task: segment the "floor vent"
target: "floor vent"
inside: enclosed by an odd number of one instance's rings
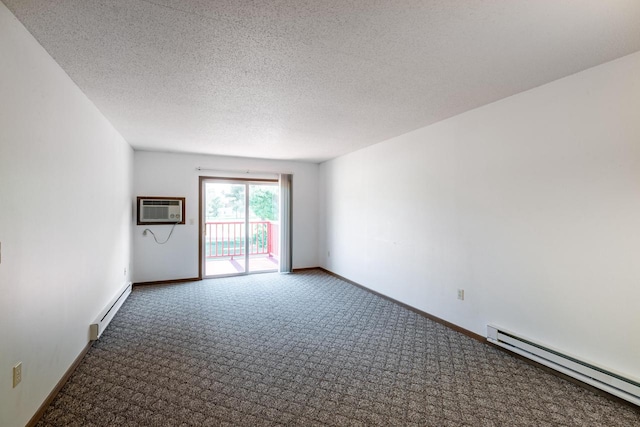
[[[640,380],[632,379],[583,361],[554,349],[537,343],[495,326],[487,325],[487,337],[488,341],[516,353],[605,391],[640,406]]]
[[[118,292],[116,296],[107,306],[102,312],[95,322],[90,325],[90,340],[94,341],[98,339],[106,328],[117,312],[131,292],[132,288],[132,284],[130,281],[125,287]]]

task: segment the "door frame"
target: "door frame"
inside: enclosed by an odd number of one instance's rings
[[[198,242],[199,248],[198,252],[199,260],[199,279],[207,279],[221,277],[229,277],[263,273],[259,272],[252,273],[248,270],[249,264],[248,260],[249,256],[249,251],[248,249],[249,239],[247,234],[245,238],[245,267],[244,272],[231,274],[212,276],[206,276],[205,272],[206,265],[205,261],[204,240],[206,229],[204,225],[206,218],[204,214],[205,190],[206,181],[214,181],[222,183],[242,183],[246,185],[245,198],[245,235],[248,230],[249,214],[249,195],[248,186],[251,184],[263,184],[267,183],[274,184],[278,187],[278,195],[279,193],[278,178],[271,179],[265,178],[241,178],[229,177],[207,176],[199,176],[198,227]]]

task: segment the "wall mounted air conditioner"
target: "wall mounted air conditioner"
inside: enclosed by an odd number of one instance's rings
[[[161,197],[139,196],[137,199],[137,225],[160,224],[185,224],[185,198],[173,197]]]

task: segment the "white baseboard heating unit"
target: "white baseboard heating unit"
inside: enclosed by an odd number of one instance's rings
[[[131,292],[133,283],[129,282],[115,296],[97,318],[90,326],[90,340],[93,341],[97,340],[101,335]]]
[[[487,337],[488,341],[577,379],[640,406],[640,380],[628,378],[614,372],[583,361],[554,349],[537,343],[495,326],[487,325]]]

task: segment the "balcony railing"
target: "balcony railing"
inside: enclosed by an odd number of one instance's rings
[[[237,256],[245,256],[245,244],[246,240],[245,231],[245,221],[227,221],[225,222],[205,222],[205,256],[207,259],[220,258],[233,258]],[[277,256],[279,251],[279,224],[268,221],[251,221],[249,224],[249,255],[266,255],[270,257]]]

